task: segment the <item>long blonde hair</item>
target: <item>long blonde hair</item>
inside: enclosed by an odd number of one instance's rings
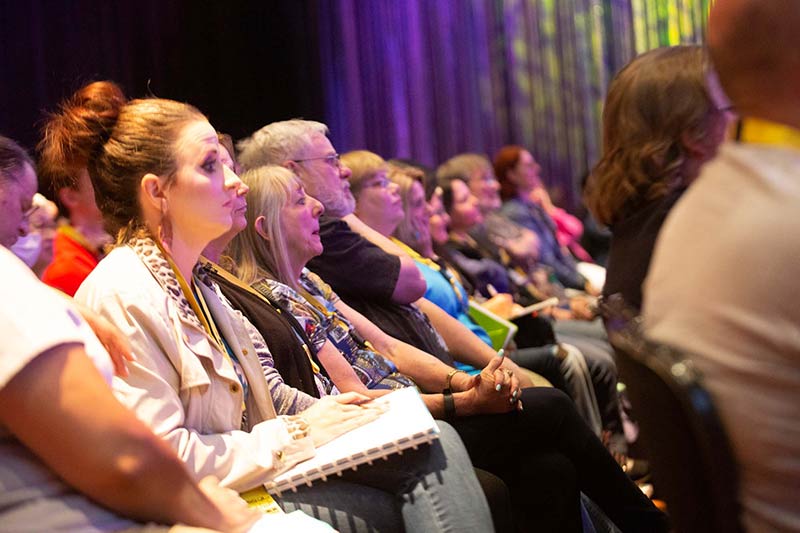
[[[247,227],[236,236],[229,245],[228,253],[236,264],[238,277],[246,283],[251,284],[266,276],[297,289],[297,280],[293,278],[281,220],[281,209],[289,202],[293,190],[301,184],[299,178],[287,168],[274,165],[268,165],[249,170],[240,177],[249,188],[247,199]],[[261,227],[267,238],[262,237],[256,230],[256,219],[263,216]]]
[[[400,167],[390,163],[387,175],[390,180],[398,185],[398,191],[402,200],[404,216],[396,228],[393,234],[395,237],[415,250],[421,253],[420,232],[428,228],[418,228],[416,222],[412,219],[410,205],[410,192],[414,183],[418,183],[424,187],[424,173],[419,169],[411,167]]]
[[[701,46],[691,45],[656,49],[639,56],[622,69],[611,82],[605,104],[603,115],[603,152],[588,181],[585,202],[600,223],[611,225],[623,219],[633,210],[644,203],[660,198],[684,184],[683,171],[687,158],[684,136],[694,139],[704,139],[715,107],[705,84],[706,54]]]

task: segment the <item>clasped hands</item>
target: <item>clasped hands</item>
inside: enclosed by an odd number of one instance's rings
[[[517,365],[502,355],[498,355],[478,374],[474,376],[458,373],[452,380],[453,390],[465,392],[470,395],[471,414],[478,414],[501,413],[517,410],[522,411],[523,407],[521,399],[521,387],[533,385],[517,371]]]

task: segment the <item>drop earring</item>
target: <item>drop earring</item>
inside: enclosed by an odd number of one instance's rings
[[[166,199],[162,198],[160,204],[160,219],[158,229],[158,237],[162,245],[167,247],[171,247],[172,237],[172,229],[168,214],[168,204]]]

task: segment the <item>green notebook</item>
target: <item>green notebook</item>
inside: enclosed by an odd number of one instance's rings
[[[511,322],[500,317],[477,303],[470,301],[468,314],[475,322],[486,330],[492,342],[492,347],[496,350],[505,349],[507,345],[518,331],[518,326]]]

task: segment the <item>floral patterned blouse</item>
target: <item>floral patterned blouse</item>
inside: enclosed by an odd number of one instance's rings
[[[335,304],[340,298],[317,276],[304,268],[300,278],[300,292],[278,281],[265,278],[252,285],[257,290],[269,290],[274,298],[295,317],[302,327],[316,350],[321,349],[327,339],[344,355],[364,385],[370,389],[397,389],[416,385],[411,379],[399,372],[393,362],[373,349],[370,343],[362,339],[350,322],[336,309]]]

